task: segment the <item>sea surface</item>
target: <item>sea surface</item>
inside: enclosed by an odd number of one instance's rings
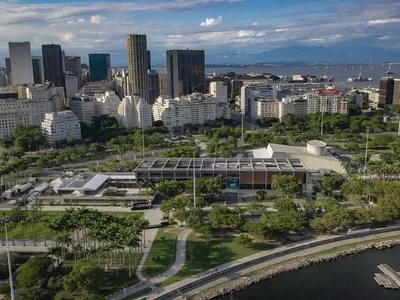
[[[231,68],[227,67],[219,68],[206,68],[206,73],[225,73],[229,72],[242,73],[271,73],[278,76],[283,75],[307,75],[322,76],[327,75],[334,78],[333,84],[343,87],[345,86],[350,87],[354,86],[361,87],[378,87],[380,78],[385,76],[389,76],[393,78],[400,78],[400,65],[392,65],[391,71],[396,74],[388,75],[386,73],[389,69],[388,64],[362,64],[364,65],[356,64],[339,65],[317,65],[313,66],[309,65],[303,66],[299,66],[263,67],[259,66],[238,68]],[[354,78],[358,77],[360,73],[363,78],[373,78],[373,82],[354,82],[350,84],[347,84],[347,78]],[[166,72],[165,68],[155,69],[160,73],[164,73]]]
[[[374,279],[374,273],[379,273],[378,265],[383,263],[387,264],[397,271],[400,271],[400,248],[380,251],[376,250],[356,255],[352,257],[348,257],[332,262],[316,265],[307,269],[303,269],[278,276],[270,280],[251,286],[249,289],[221,298],[225,300],[254,300],[259,299],[272,300],[354,300],[393,300],[400,299],[400,290],[387,290],[376,283]]]

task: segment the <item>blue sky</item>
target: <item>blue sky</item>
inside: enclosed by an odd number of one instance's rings
[[[31,41],[33,54],[40,54],[41,45],[52,42],[60,44],[68,55],[81,55],[83,61],[87,60],[87,53],[110,52],[113,65],[122,64],[126,61],[126,33],[143,33],[148,35],[148,47],[152,52],[152,58],[155,63],[163,62],[165,50],[178,48],[204,49],[208,55],[228,59],[234,53],[254,53],[282,47],[297,45],[333,47],[337,45],[366,43],[370,46],[378,46],[388,49],[400,49],[400,1],[394,0],[241,0],[109,0],[102,1],[83,0],[12,0],[0,2],[3,12],[0,21],[0,58],[8,56],[8,41]]]

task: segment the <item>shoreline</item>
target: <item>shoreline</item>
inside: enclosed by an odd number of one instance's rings
[[[289,261],[280,265],[264,271],[261,269],[252,274],[242,276],[223,284],[224,286],[212,288],[210,290],[202,292],[198,295],[192,295],[193,299],[200,300],[206,300],[215,299],[226,295],[244,290],[255,284],[257,284],[283,274],[299,270],[299,269],[311,267],[318,264],[334,261],[345,257],[354,255],[373,250],[382,250],[394,248],[400,246],[400,239],[389,239],[389,240],[378,242],[372,242],[367,244],[355,246],[352,248],[339,251],[334,253],[326,254],[318,254],[317,252],[315,257],[304,257],[296,259],[293,261]]]

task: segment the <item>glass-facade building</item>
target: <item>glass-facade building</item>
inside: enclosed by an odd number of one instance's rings
[[[107,54],[103,53],[101,54],[89,54],[89,65],[90,71],[89,75],[90,77],[90,81],[93,82],[107,80],[110,78],[111,74],[110,54]]]
[[[169,96],[173,98],[188,95],[196,92],[201,93],[205,93],[205,52],[202,50],[168,50],[166,54],[167,63],[168,91]]]
[[[57,87],[64,87],[64,93],[66,89],[65,82],[65,68],[63,60],[63,56],[61,46],[56,44],[49,44],[47,45],[42,45],[42,55],[44,71],[44,76],[46,81],[50,81]]]

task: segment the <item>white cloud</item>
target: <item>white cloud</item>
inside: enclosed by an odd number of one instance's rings
[[[100,15],[92,15],[91,18],[91,23],[98,24],[99,24],[106,19],[106,18]]]
[[[73,40],[75,36],[74,34],[70,32],[65,32],[67,33],[62,33],[61,36],[60,36],[63,41],[67,42]]]
[[[391,36],[389,35],[385,35],[387,36],[382,36],[376,39],[379,40],[387,40],[391,38]]]
[[[238,36],[241,37],[251,37],[256,35],[257,34],[256,31],[252,30],[241,30],[238,32]]]
[[[275,32],[281,32],[288,31],[288,29],[284,28],[278,28],[280,29],[276,29]]]
[[[391,23],[400,23],[400,18],[389,18],[387,19],[380,19],[372,20],[367,23],[370,25],[375,25]]]
[[[255,22],[251,24],[254,26],[256,26],[260,24],[256,22]]]
[[[216,18],[206,18],[206,20],[200,24],[200,26],[205,27],[213,26],[217,25],[222,24],[222,16],[220,16]]]

